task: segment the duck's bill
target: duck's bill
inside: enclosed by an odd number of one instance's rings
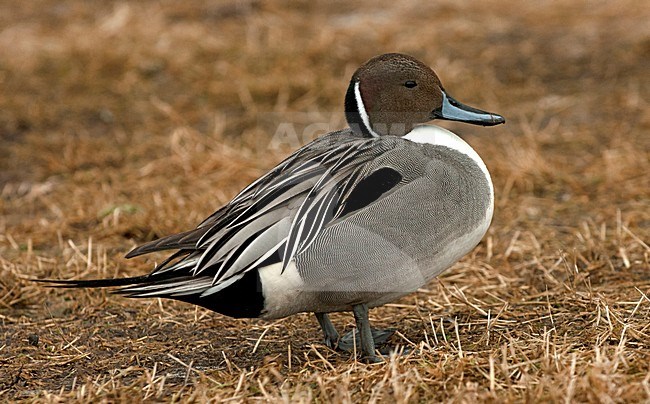
[[[432,115],[432,119],[439,119],[457,121],[478,125],[487,126],[492,126],[505,123],[505,118],[499,115],[474,108],[463,104],[448,95],[443,90],[443,101],[441,107],[433,111]]]

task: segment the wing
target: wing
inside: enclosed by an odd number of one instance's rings
[[[403,185],[403,178],[397,170],[377,162],[387,152],[399,146],[400,138],[361,138],[352,135],[333,140],[326,136],[300,149],[267,174],[244,189],[228,204],[209,217],[194,230],[154,241],[132,251],[129,256],[173,248],[178,250],[146,277],[136,277],[130,286],[124,286],[118,291],[133,297],[170,297],[182,300],[186,297],[205,297],[219,292],[241,279],[250,271],[270,264],[282,262],[284,270],[296,255],[306,250],[325,227],[359,211]],[[71,286],[83,286],[77,281]]]
[[[199,249],[204,243],[205,239],[211,237],[221,229],[241,218],[246,218],[246,215],[257,207],[262,206],[272,197],[277,196],[281,190],[288,190],[301,181],[316,177],[324,172],[323,161],[326,165],[328,155],[336,153],[334,146],[338,144],[346,144],[352,141],[362,139],[349,130],[342,130],[322,137],[306,145],[292,154],[273,169],[246,187],[227,204],[213,213],[202,222],[195,229],[161,238],[142,245],[135,248],[125,256],[130,258],[157,251],[184,249],[182,248]]]

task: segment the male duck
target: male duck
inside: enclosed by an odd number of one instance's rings
[[[326,313],[352,310],[360,336],[360,349],[365,359],[376,360],[375,345],[386,340],[391,332],[370,329],[368,309],[385,304],[420,288],[474,248],[488,229],[493,213],[493,187],[487,168],[476,152],[455,134],[435,126],[416,126],[436,118],[489,126],[506,122],[503,117],[461,104],[445,92],[438,77],[429,67],[409,55],[390,53],[371,58],[354,73],[345,97],[346,116],[350,128],[326,134],[301,148],[249,186],[192,230],[162,238],[137,247],[126,256],[133,257],[160,250],[177,250],[148,275],[121,279],[50,281],[66,287],[121,287],[117,292],[132,297],[165,297],[195,304],[232,317],[275,319],[301,312],[314,312],[322,328],[327,346],[350,348],[353,336],[340,337]]]

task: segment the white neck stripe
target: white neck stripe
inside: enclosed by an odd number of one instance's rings
[[[355,99],[356,101],[359,114],[361,116],[362,122],[370,134],[374,137],[379,137],[379,135],[373,131],[370,125],[369,118],[362,99],[360,91],[360,84],[358,80],[354,86]]]

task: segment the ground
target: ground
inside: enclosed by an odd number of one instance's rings
[[[650,401],[650,25],[650,5],[642,1],[500,1],[372,2],[190,1],[90,2],[43,0],[0,4],[0,401],[54,402],[123,401],[282,401],[633,402]],[[232,319],[188,305],[162,300],[130,300],[104,291],[51,289],[30,281],[34,278],[74,278],[121,277],[147,273],[164,255],[126,260],[123,255],[140,242],[191,228],[295,148],[317,135],[344,126],[343,95],[353,70],[369,57],[392,50],[412,54],[435,68],[449,93],[463,102],[505,115],[508,124],[492,128],[441,123],[464,137],[484,159],[495,182],[496,208],[492,227],[479,246],[450,270],[418,292],[370,313],[373,324],[399,329],[391,344],[406,351],[371,366],[324,347],[315,318],[306,314],[271,322]],[[332,316],[340,331],[353,329],[352,315],[345,313]]]

